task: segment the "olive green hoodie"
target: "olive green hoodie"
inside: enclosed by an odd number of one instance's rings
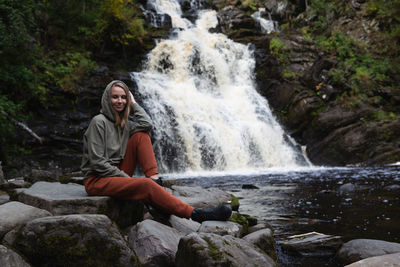
[[[129,118],[129,123],[123,127],[115,126],[115,117],[111,103],[111,99],[110,94],[112,85],[117,82],[124,83],[116,80],[108,84],[103,94],[101,102],[101,112],[92,119],[83,137],[83,155],[81,168],[86,178],[91,176],[102,177],[129,177],[126,173],[119,169],[117,166],[124,157],[129,138],[133,133],[141,131],[148,132],[152,129],[151,119],[139,104],[131,104],[131,110]],[[126,91],[128,98],[130,92]]]

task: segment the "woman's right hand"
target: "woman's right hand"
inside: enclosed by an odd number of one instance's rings
[[[131,104],[135,104],[136,102],[134,98],[132,93],[129,91],[130,99]]]

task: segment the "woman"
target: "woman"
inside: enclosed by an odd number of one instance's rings
[[[212,209],[206,210],[194,208],[178,199],[165,190],[160,184],[156,162],[150,138],[148,133],[152,128],[151,120],[143,108],[138,105],[125,83],[115,80],[108,84],[102,96],[100,113],[94,117],[84,135],[84,147],[81,168],[85,176],[84,184],[86,191],[89,195],[108,196],[124,199],[142,200],[159,208],[170,214],[200,222],[207,220],[216,220],[225,221],[231,216],[231,207],[225,205]],[[139,163],[146,177],[132,178],[137,163]]]

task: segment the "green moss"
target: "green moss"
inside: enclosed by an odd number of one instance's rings
[[[282,77],[283,77],[287,79],[295,79],[297,77],[295,72],[294,72],[287,67],[285,67],[282,71]]]
[[[202,238],[207,242],[209,251],[212,258],[217,261],[221,259],[222,259],[222,254],[214,244],[206,237]]]
[[[269,45],[270,52],[272,55],[276,55],[277,58],[280,63],[287,63],[288,61],[288,53],[290,48],[280,39],[276,37],[275,37],[271,39]]]
[[[235,213],[231,215],[230,221],[237,223],[241,225],[243,229],[242,230],[242,234],[244,235],[248,233],[249,222],[248,221],[246,217],[239,213]]]
[[[240,205],[239,200],[236,196],[232,195],[231,194],[232,200],[231,198],[231,202],[230,204],[233,211],[238,211]]]

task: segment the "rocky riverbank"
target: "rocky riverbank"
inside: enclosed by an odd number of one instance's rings
[[[256,266],[279,266],[280,262],[272,229],[269,225],[245,214],[241,214],[238,199],[234,196],[219,189],[183,186],[178,181],[167,180],[166,189],[179,198],[196,207],[205,208],[224,203],[232,206],[235,211],[229,222],[217,222],[209,221],[200,223],[164,214],[138,201],[121,201],[106,197],[88,197],[82,185],[82,177],[77,173],[61,178],[62,183],[48,172],[37,171],[36,176],[2,181],[1,187],[0,218],[0,266],[245,266],[249,264]],[[349,266],[379,266],[385,262],[397,263],[400,256],[400,244],[376,240],[356,239],[344,244],[340,236],[330,236],[315,232],[289,237],[279,242],[279,246],[286,254],[295,257],[316,257],[330,259],[343,265],[353,263]]]

